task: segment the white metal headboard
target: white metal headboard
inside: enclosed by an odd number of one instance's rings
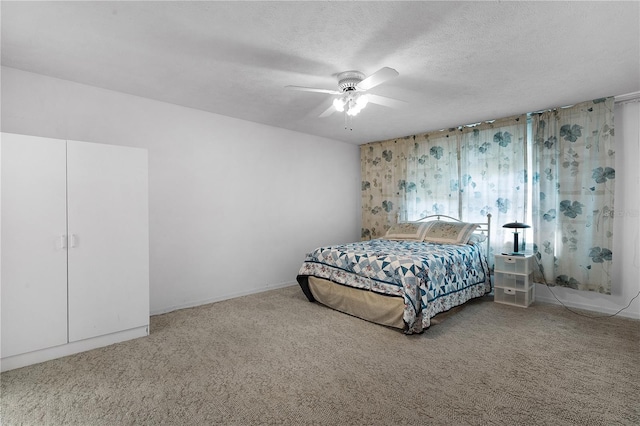
[[[490,250],[490,242],[491,220],[492,215],[487,213],[487,222],[477,223],[478,227],[475,232],[486,236],[486,242],[485,255],[488,257]],[[414,222],[422,222],[434,220],[440,220],[456,222],[462,222],[462,220],[450,216],[444,215],[430,215],[419,219]]]

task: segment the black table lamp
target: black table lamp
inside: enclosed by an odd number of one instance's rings
[[[519,252],[518,229],[529,228],[530,228],[530,226],[526,224],[517,222],[511,222],[513,223],[508,223],[504,225],[503,224],[503,228],[510,228],[514,229],[514,240],[513,253],[517,253]]]

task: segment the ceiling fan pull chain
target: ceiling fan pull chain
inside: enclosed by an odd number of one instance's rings
[[[347,130],[347,129],[351,131],[353,130],[352,127],[352,116],[351,116],[345,112],[344,114],[345,122],[345,130]]]

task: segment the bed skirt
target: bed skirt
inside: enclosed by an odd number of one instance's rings
[[[384,295],[361,289],[341,285],[325,279],[312,276],[298,276],[297,279],[306,297],[312,302],[316,301],[328,307],[353,316],[375,323],[403,330],[406,326],[403,319],[404,305],[403,298]]]

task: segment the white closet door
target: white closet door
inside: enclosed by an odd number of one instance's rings
[[[68,170],[67,174],[69,243],[68,284],[69,312],[69,342],[75,341],[147,325],[149,320],[148,186],[147,151],[142,149],[72,141],[67,141]]]
[[[65,141],[3,133],[0,144],[1,154],[1,203],[2,207],[1,226],[1,337],[0,354],[3,358],[67,343],[67,253],[63,243],[66,233],[66,164]]]

